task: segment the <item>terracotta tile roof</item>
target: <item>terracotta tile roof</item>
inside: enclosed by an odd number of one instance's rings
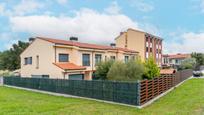
[[[176,72],[176,70],[174,69],[161,69],[160,72],[160,74],[171,74]]]
[[[83,66],[79,66],[72,63],[66,62],[68,63],[52,63],[55,65],[60,68],[64,70],[82,70],[87,68]]]
[[[139,52],[132,50],[124,48],[114,47],[116,48],[109,46],[99,45],[86,43],[76,42],[65,40],[56,39],[48,38],[40,37],[36,37],[39,39],[40,39],[50,42],[57,44],[66,45],[72,46],[76,46],[82,48],[96,49],[105,50],[118,50],[126,52],[137,53]]]
[[[190,58],[192,56],[189,54],[179,54],[171,55],[165,54],[167,55],[163,55],[163,57],[168,57],[170,59],[175,59],[186,58]]]

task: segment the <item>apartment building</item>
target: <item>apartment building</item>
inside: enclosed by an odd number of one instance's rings
[[[92,75],[96,68],[96,64],[100,62],[100,61],[104,61],[108,59],[112,59],[126,61],[131,58],[135,58],[138,54],[136,51],[125,48],[115,47],[113,43],[112,46],[107,46],[92,44],[78,42],[78,38],[73,37],[68,40],[63,40],[48,38],[41,37],[31,38],[31,42],[27,49],[21,54],[21,68],[20,72],[22,77],[48,78],[68,79],[77,80],[82,79],[86,80],[90,80],[92,79]]]
[[[189,54],[185,54],[177,53],[179,54],[175,54],[169,55],[167,54],[163,55],[163,59],[162,64],[164,66],[171,66],[172,67],[179,66],[184,59],[191,58],[191,55]]]
[[[118,47],[121,47],[126,48],[140,52],[139,53],[139,55],[143,61],[144,61],[150,57],[151,55],[154,58],[156,63],[160,66],[162,62],[162,40],[161,38],[145,32],[129,28],[126,32],[121,32],[119,36],[115,39],[117,48]]]

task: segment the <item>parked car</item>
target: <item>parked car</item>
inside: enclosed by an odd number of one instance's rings
[[[200,77],[204,74],[200,71],[193,71],[193,76],[196,77]]]

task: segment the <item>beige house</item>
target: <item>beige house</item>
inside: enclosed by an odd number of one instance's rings
[[[150,34],[145,32],[129,28],[126,32],[121,32],[119,36],[115,38],[116,43],[116,47],[128,48],[129,49],[134,50],[139,52],[139,55],[143,61],[147,59],[151,56],[154,58],[158,65],[161,65],[162,61],[162,40],[161,38]]]
[[[47,38],[37,37],[33,39],[28,48],[21,54],[21,76],[24,77],[31,77],[40,78],[44,77],[64,79],[81,79],[90,80],[92,79],[92,75],[96,68],[96,66],[95,66],[98,62],[103,61],[109,59],[113,59],[126,61],[131,58],[133,58],[137,56],[138,52],[125,48],[121,48],[113,46],[106,46],[93,44],[83,43],[78,42],[76,38],[72,38],[72,40],[63,40]]]
[[[191,54],[185,54],[177,53],[179,54],[174,54],[168,55],[170,54],[163,55],[163,59],[162,64],[163,66],[167,66],[168,67],[169,66],[174,67],[175,66],[179,66],[183,60],[190,58],[191,58]]]

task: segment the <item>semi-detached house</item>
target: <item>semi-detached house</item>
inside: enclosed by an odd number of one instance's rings
[[[128,48],[121,48],[113,46],[106,46],[93,44],[83,43],[78,42],[77,39],[69,40],[63,40],[55,39],[40,37],[35,37],[28,47],[21,55],[21,71],[20,73],[22,77],[30,77],[41,78],[45,77],[63,79],[81,79],[90,80],[92,79],[92,75],[96,68],[96,64],[101,61],[104,61],[108,59],[112,59],[126,61],[131,58],[135,58],[138,54],[136,51],[127,49]]]

